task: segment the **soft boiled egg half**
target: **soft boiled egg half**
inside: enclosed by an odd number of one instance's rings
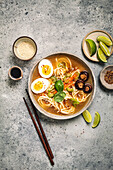
[[[31,85],[31,90],[35,93],[37,94],[40,93],[44,92],[48,87],[49,85],[49,81],[47,79],[41,78],[37,78],[39,79],[34,80]]]
[[[53,67],[51,62],[47,59],[43,59],[43,61],[42,59],[38,66],[39,72],[42,77],[47,78],[51,77],[53,73]]]

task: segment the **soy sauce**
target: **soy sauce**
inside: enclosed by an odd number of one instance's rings
[[[11,75],[13,78],[17,78],[21,77],[21,70],[18,68],[13,68],[11,71]]]

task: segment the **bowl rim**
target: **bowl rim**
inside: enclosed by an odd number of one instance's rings
[[[32,101],[32,102],[38,111],[45,115],[46,116],[53,119],[62,120],[70,119],[78,116],[89,107],[93,100],[95,96],[96,88],[96,83],[95,76],[92,70],[84,60],[78,57],[73,54],[61,52],[57,53],[55,53],[42,58],[37,61],[32,68],[29,75],[28,82],[28,90],[30,97]],[[67,115],[62,115],[62,116],[50,113],[44,110],[36,101],[33,97],[32,94],[30,86],[32,73],[34,69],[41,60],[50,56],[57,55],[62,55],[60,54],[65,55],[69,55],[75,57],[86,65],[91,72],[93,79],[93,86],[94,86],[92,95],[90,100],[87,105],[86,105],[77,113],[71,115],[65,116]],[[38,105],[38,109],[37,107]]]
[[[37,46],[36,42],[35,41],[35,40],[28,36],[21,36],[17,38],[14,42],[12,48],[13,54],[19,59],[23,61],[28,61],[32,59],[36,54],[38,49]],[[20,39],[22,39],[23,38],[27,38],[31,40],[32,40],[35,45],[36,48],[35,53],[31,58],[27,59],[22,59],[17,56],[14,51],[15,46],[14,48],[16,42]]]

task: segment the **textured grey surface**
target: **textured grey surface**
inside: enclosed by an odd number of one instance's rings
[[[104,65],[113,64],[113,55],[108,61],[108,63],[104,64],[94,63],[87,60],[88,65],[90,65],[96,77],[97,89],[95,98],[89,109],[93,117],[96,110],[101,114],[101,123],[96,129],[92,129],[91,125],[87,125],[81,116],[70,120],[60,121],[53,120],[42,115],[40,115],[41,121],[43,125],[55,157],[54,159],[55,163],[54,167],[51,166],[38,137],[27,111],[22,98],[24,96],[27,98],[25,91],[27,84],[29,73],[33,65],[39,58],[58,52],[65,52],[73,54],[84,59],[81,49],[81,42],[84,36],[90,31],[97,29],[101,29],[106,31],[113,37],[113,0],[91,0],[93,1],[85,0],[26,0],[0,0],[0,34],[1,38],[0,43],[0,85],[1,89],[0,100],[0,167],[1,170],[9,169],[7,170],[50,170],[48,169],[61,170],[63,169],[68,170],[104,170],[113,169],[113,92],[105,89],[101,86],[98,80],[99,74]],[[16,38],[23,35],[31,36],[36,42],[38,46],[38,52],[35,58],[28,62],[18,60],[12,53],[12,45]],[[11,81],[8,77],[8,69],[14,65],[18,65],[24,70],[24,76],[22,80],[17,82]]]

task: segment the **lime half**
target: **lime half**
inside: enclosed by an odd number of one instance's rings
[[[104,43],[100,41],[99,44],[101,49],[104,53],[105,55],[110,56],[110,52],[108,48]]]
[[[91,123],[92,119],[92,117],[89,111],[87,110],[85,110],[82,114],[84,118],[87,123]]]
[[[112,45],[112,41],[108,38],[104,36],[98,36],[97,39],[97,41],[101,41],[107,45],[107,46],[111,46]]]
[[[106,58],[104,54],[100,48],[99,47],[97,54],[98,57],[100,61],[105,62],[107,62]]]
[[[85,41],[86,41],[90,55],[91,56],[93,56],[96,52],[97,48],[95,42],[94,41],[90,39],[86,39]]]
[[[92,127],[93,128],[97,127],[99,125],[100,121],[101,117],[100,119],[100,115],[97,111],[95,114],[94,121]]]

